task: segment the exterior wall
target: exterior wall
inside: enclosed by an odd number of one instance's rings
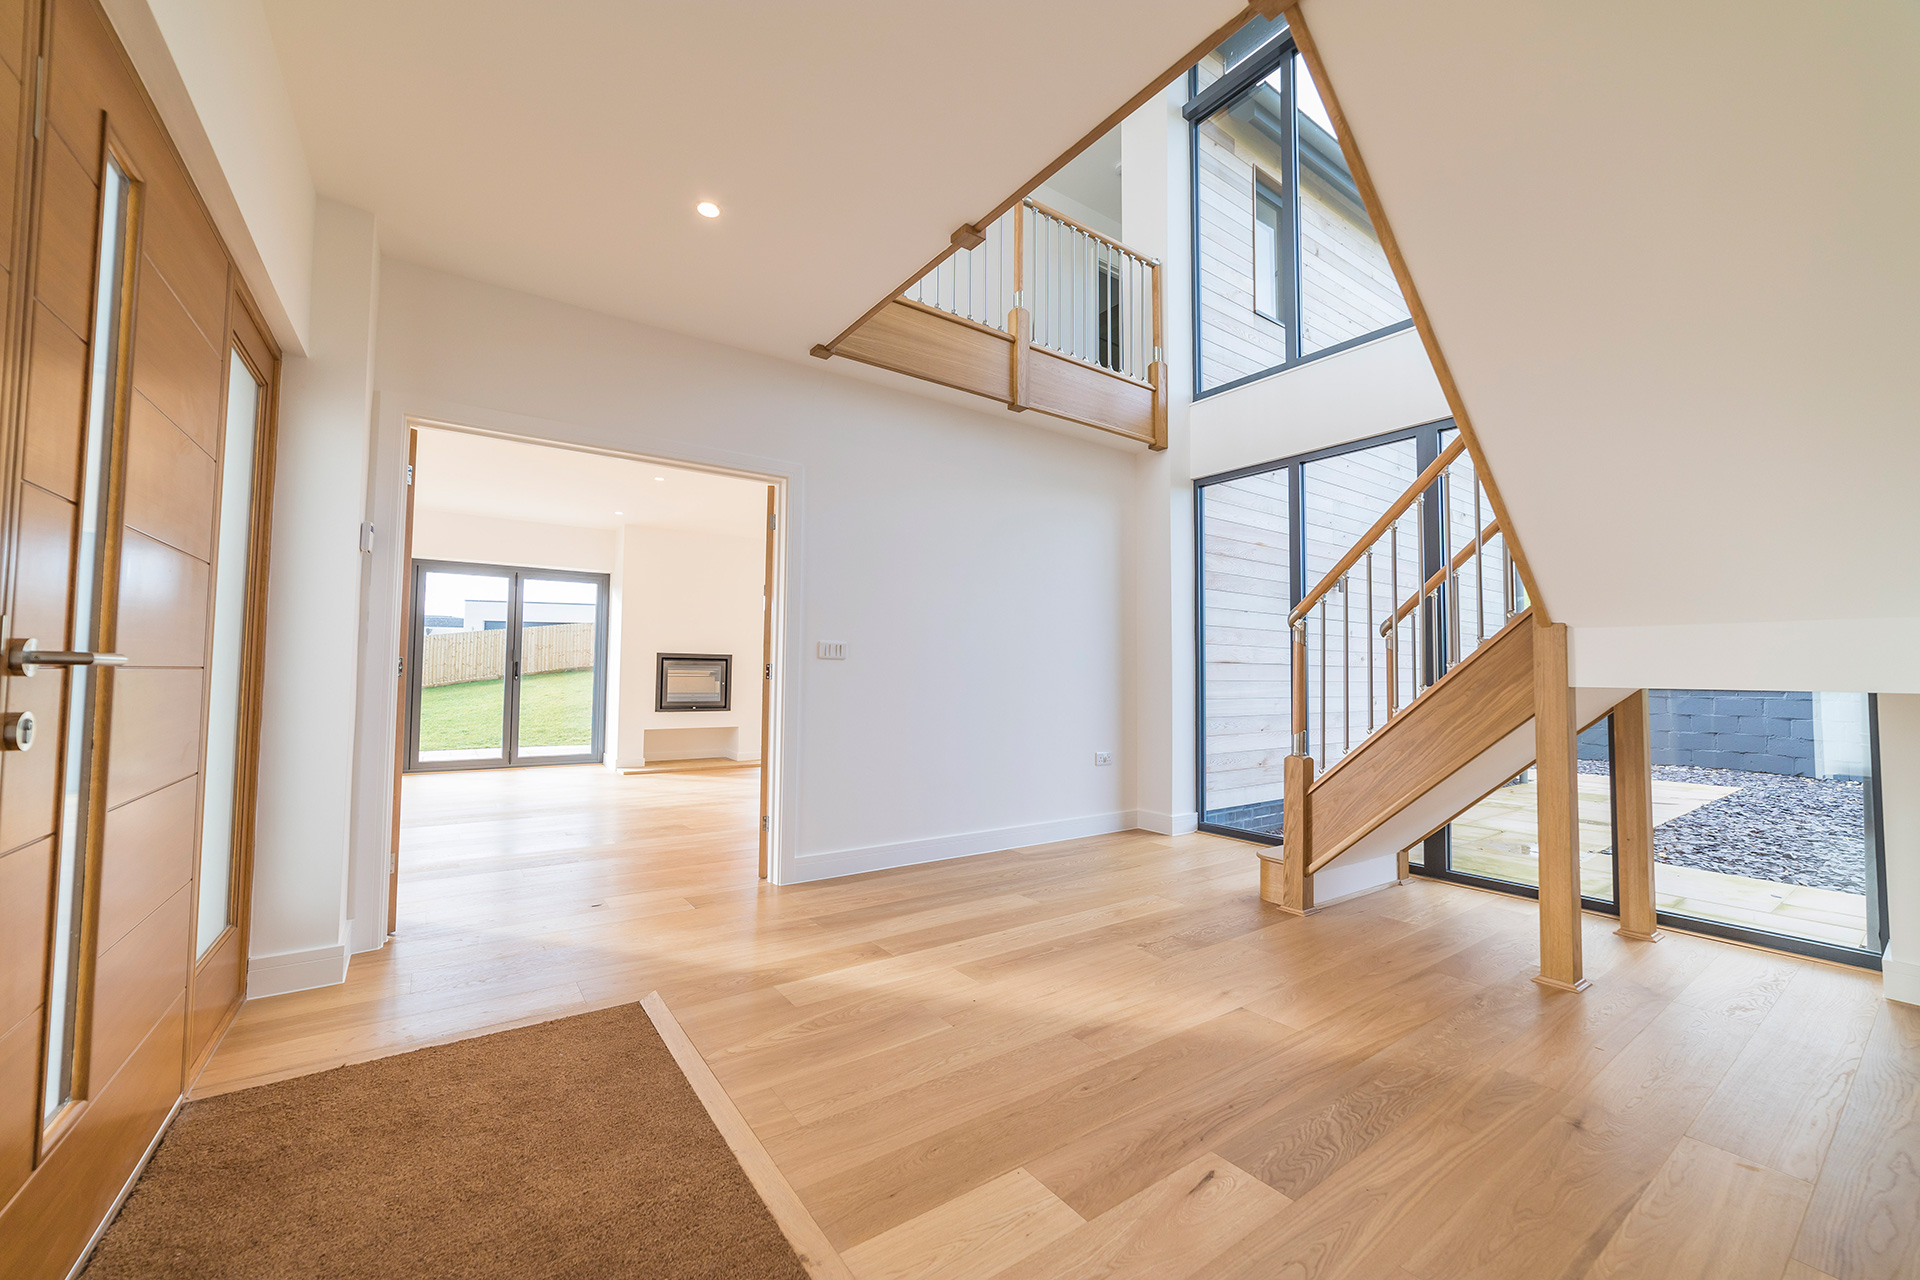
[[[1813,693],[1803,692],[1654,689],[1649,692],[1649,725],[1652,735],[1652,758],[1655,765],[1737,770],[1808,777],[1818,776],[1815,748],[1816,713]]]

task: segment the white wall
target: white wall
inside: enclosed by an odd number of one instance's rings
[[[608,705],[618,718],[616,767],[638,767],[646,762],[720,756],[749,761],[759,757],[765,543],[757,529],[732,537],[629,525],[622,530],[620,561],[620,695]],[[656,710],[657,655],[666,652],[732,655],[731,707],[728,711],[662,712]]]
[[[1194,405],[1191,476],[1213,475],[1448,417],[1450,411],[1416,331],[1404,331],[1201,400]]]
[[[413,538],[413,557],[612,574],[619,534],[614,529],[559,525],[452,511],[424,509],[416,504]]]
[[[103,0],[105,9],[155,103],[241,273],[282,348],[297,354],[307,349],[314,269],[315,191],[274,43],[260,0]]]
[[[254,868],[250,994],[265,995],[343,980],[348,947],[348,851],[362,594],[359,528],[363,517],[379,273],[378,245],[373,219],[360,211],[323,200],[316,221],[313,321],[307,357],[289,357],[283,365],[271,550]],[[391,684],[390,657],[380,654],[386,683]]]
[[[1787,0],[1676,5],[1640,0],[1599,7],[1498,0],[1444,7],[1412,0],[1309,5],[1308,18],[1555,620],[1569,624],[1581,682],[1920,692],[1911,636],[1920,631],[1920,511],[1911,483],[1920,470],[1920,379],[1915,379],[1913,298],[1920,295],[1920,166],[1919,9],[1887,3],[1823,6],[1817,24]]]
[[[1015,416],[956,408],[841,377],[819,366],[760,357],[390,260],[382,276],[376,495],[400,493],[394,447],[410,415],[536,438],[677,459],[784,479],[784,581],[787,605],[780,662],[786,720],[774,873],[783,880],[808,879],[1132,826],[1133,815],[1120,770],[1094,767],[1095,750],[1120,750],[1124,699],[1122,597],[1132,455],[1025,425]],[[362,712],[392,722],[392,684],[383,655],[368,691],[386,690],[385,709]],[[822,663],[811,656],[816,638],[846,642],[848,660]]]

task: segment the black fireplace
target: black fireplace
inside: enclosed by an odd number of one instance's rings
[[[661,652],[658,656],[657,711],[730,711],[730,655],[669,654]]]

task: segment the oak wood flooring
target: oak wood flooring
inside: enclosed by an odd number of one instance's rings
[[[1538,932],[1532,902],[1424,880],[1295,918],[1259,903],[1253,850],[1227,838],[1122,833],[821,883],[775,888],[755,881],[754,771],[627,775],[586,767],[412,776],[405,784],[399,932],[384,950],[355,958],[345,985],[247,1002],[195,1089],[197,1096],[660,993],[768,1153],[857,1279],[996,1277],[1602,1278],[1727,1277],[1731,1280],[1890,1280],[1920,1273],[1920,1011],[1882,1001],[1877,975],[1684,935],[1630,943],[1599,916],[1584,919],[1589,992],[1552,992],[1533,983]]]

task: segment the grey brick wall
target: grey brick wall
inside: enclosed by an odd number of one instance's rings
[[[1238,830],[1259,832],[1265,834],[1280,835],[1283,827],[1282,803],[1279,799],[1266,802],[1209,810],[1204,813],[1206,823],[1228,827]]]
[[[1696,690],[1651,690],[1648,698],[1653,764],[1735,770],[1810,777],[1815,775],[1815,730],[1813,694],[1806,692]]]

